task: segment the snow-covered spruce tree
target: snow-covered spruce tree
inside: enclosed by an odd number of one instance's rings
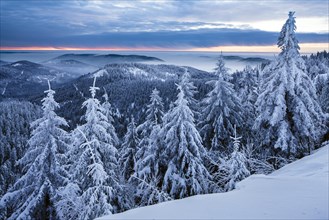
[[[108,95],[105,89],[104,90],[104,94],[103,96],[105,101],[103,102],[102,107],[103,113],[107,119],[108,123],[106,124],[107,126],[107,132],[111,137],[112,143],[114,146],[118,146],[119,142],[119,140],[116,133],[115,129],[113,125],[114,121],[113,116],[112,107],[108,99]]]
[[[239,128],[242,124],[242,109],[241,105],[240,100],[236,95],[232,84],[227,80],[230,78],[224,65],[223,57],[221,56],[218,62],[218,66],[216,69],[216,73],[219,79],[206,82],[214,87],[208,94],[206,98],[202,102],[201,106],[203,107],[201,114],[200,121],[200,126],[201,128],[200,133],[203,139],[204,144],[206,148],[214,150],[224,150],[229,144],[230,134],[233,133],[233,125],[236,124]]]
[[[256,102],[257,96],[257,85],[258,78],[259,72],[258,67],[254,68],[250,67],[252,66],[247,65],[242,71],[238,71],[233,74],[234,87],[237,92],[237,94],[241,100],[242,104],[247,103],[253,104]]]
[[[79,219],[91,219],[117,211],[117,192],[120,187],[116,173],[117,163],[117,150],[113,144],[113,138],[107,131],[110,126],[108,119],[104,114],[104,110],[100,104],[99,100],[95,98],[96,92],[99,88],[95,86],[96,77],[94,80],[93,86],[90,87],[91,97],[84,102],[82,106],[87,109],[84,116],[85,124],[78,126],[73,133],[73,146],[70,154],[73,165],[71,168],[72,174],[72,179],[79,187],[81,191],[81,203],[80,210],[78,210],[79,215]]]
[[[210,175],[202,162],[206,155],[206,152],[202,144],[201,138],[195,126],[193,112],[190,110],[188,101],[187,101],[181,84],[177,85],[178,92],[177,99],[174,104],[174,108],[166,114],[163,127],[161,134],[163,138],[163,145],[165,149],[162,157],[167,161],[167,166],[165,170],[162,185],[162,190],[167,193],[173,198],[181,198],[197,194],[207,193],[209,183]]]
[[[163,105],[162,100],[157,89],[154,89],[150,97],[150,102],[147,107],[147,112],[146,121],[137,128],[138,131],[141,132],[141,139],[138,150],[136,156],[136,171],[134,175],[135,179],[137,183],[136,196],[137,203],[141,206],[149,205],[157,203],[163,201],[168,200],[166,195],[158,189],[159,185],[159,167],[161,147],[159,138],[159,134],[161,126],[163,115]]]
[[[189,73],[187,68],[185,68],[185,72],[184,73],[181,77],[181,81],[180,85],[181,85],[184,92],[186,98],[189,104],[189,106],[193,113],[195,118],[199,118],[199,113],[200,109],[198,101],[194,98],[195,94],[198,93],[197,88],[193,83],[191,80],[191,76]]]
[[[156,89],[154,89],[151,94],[150,97],[150,102],[147,106],[146,115],[146,121],[137,127],[137,131],[140,135],[140,141],[139,145],[140,151],[139,155],[137,159],[143,158],[144,153],[148,147],[149,143],[150,135],[152,131],[154,126],[162,123],[163,111],[163,104],[162,99],[159,95],[159,91]]]
[[[56,114],[55,110],[59,108],[59,104],[54,99],[55,91],[51,89],[49,81],[49,89],[44,92],[48,95],[42,101],[43,116],[31,123],[32,131],[31,136],[28,142],[29,147],[26,153],[17,163],[24,166],[25,173],[1,199],[0,203],[2,216],[1,219],[56,219],[58,216],[56,202],[60,199],[58,193],[58,189],[68,182],[67,174],[62,166],[65,161],[64,153],[67,151],[67,133],[60,127],[68,126],[67,122]]]
[[[166,161],[167,161],[163,156],[164,149],[161,138],[161,125],[155,125],[150,135],[150,139],[148,147],[144,154],[144,158],[142,158],[136,162],[136,172],[133,176],[137,183],[136,192],[136,196],[135,200],[139,206],[150,205],[165,201],[171,200],[170,195],[162,190],[162,184],[164,176],[165,171],[167,166]]]
[[[222,77],[224,81],[230,81],[232,78],[228,72],[229,70],[225,65],[224,56],[223,58],[222,52],[218,58],[216,65],[216,67],[214,69],[214,74],[218,76],[218,77]]]
[[[242,71],[238,71],[233,74],[233,78],[232,83],[234,84],[234,88],[236,92],[238,97],[240,98],[242,107],[244,111],[244,117],[243,126],[240,133],[247,139],[252,139],[253,134],[252,127],[254,123],[256,116],[256,112],[255,103],[257,99],[258,95],[258,84],[259,68],[253,68],[247,65]]]
[[[318,141],[321,135],[321,131],[324,131],[324,118],[321,108],[318,104],[314,86],[312,82],[305,72],[304,62],[299,53],[299,47],[295,32],[296,28],[295,21],[294,12],[289,12],[289,17],[283,26],[278,41],[278,45],[282,50],[276,61],[272,62],[263,72],[261,86],[261,93],[258,98],[256,103],[258,111],[258,116],[253,127],[259,133],[259,145],[270,155],[282,154],[286,156],[294,156],[299,157],[308,151],[312,150]]]
[[[234,137],[232,137],[234,150],[227,164],[229,172],[228,173],[228,181],[226,185],[224,190],[227,191],[233,190],[235,188],[235,184],[240,181],[249,176],[250,172],[247,168],[247,159],[243,152],[244,151],[240,151],[240,141],[241,137],[237,137],[236,131],[236,127],[234,130]]]
[[[136,126],[135,122],[133,117],[131,117],[131,120],[128,126],[126,135],[124,136],[124,140],[121,147],[119,164],[120,166],[120,171],[125,181],[127,181],[130,179],[131,175],[135,173],[136,159],[136,153],[138,148],[139,140],[137,133]]]

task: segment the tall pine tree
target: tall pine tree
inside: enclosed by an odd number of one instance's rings
[[[125,136],[124,135],[124,140],[121,147],[120,158],[119,162],[120,166],[120,170],[125,181],[128,181],[133,173],[135,172],[136,160],[136,153],[138,148],[139,140],[136,129],[136,125],[133,117],[132,117],[130,122],[128,125],[127,132]]]
[[[157,89],[154,89],[150,97],[150,102],[147,108],[147,112],[146,121],[137,128],[141,133],[141,139],[138,150],[136,156],[136,170],[135,177],[137,184],[136,195],[136,199],[140,206],[149,205],[166,200],[167,200],[167,195],[160,191],[159,187],[160,183],[159,170],[159,166],[161,150],[160,140],[159,134],[161,127],[163,115],[163,105],[162,100]]]
[[[207,193],[210,176],[203,163],[203,159],[205,156],[206,152],[202,144],[201,138],[194,124],[194,115],[190,108],[181,84],[177,88],[179,92],[176,100],[173,109],[168,112],[165,117],[165,123],[162,130],[163,142],[163,146],[165,146],[165,150],[163,156],[167,162],[167,166],[164,173],[162,186],[162,190],[167,193],[173,198],[181,198],[197,194]]]
[[[209,149],[215,150],[224,149],[229,145],[230,134],[233,133],[234,124],[238,125],[238,127],[242,125],[242,109],[240,99],[236,95],[232,84],[227,80],[231,78],[228,74],[224,64],[223,58],[221,55],[217,64],[216,73],[218,76],[218,80],[213,80],[208,82],[213,88],[207,95],[207,96],[202,102],[202,107],[203,107],[200,120],[200,124],[201,128],[200,133],[203,139],[205,147]]]
[[[193,83],[191,80],[191,76],[189,73],[187,68],[185,68],[185,72],[184,73],[181,77],[181,83],[180,83],[184,92],[186,98],[193,113],[195,118],[198,119],[199,117],[199,113],[200,109],[198,101],[193,97],[198,93],[197,88]]]
[[[96,91],[100,89],[95,86],[96,78],[94,80],[93,86],[90,87],[91,97],[83,103],[83,107],[87,109],[84,118],[85,124],[78,126],[73,133],[73,148],[71,154],[71,159],[73,162],[73,166],[71,167],[73,180],[79,187],[81,191],[81,210],[78,210],[81,219],[91,219],[117,211],[117,190],[120,188],[116,172],[117,164],[117,150],[114,146],[113,138],[109,132],[108,134],[108,128],[111,127],[110,123],[104,114],[104,110],[100,104],[99,100],[95,97]]]
[[[305,72],[304,60],[300,57],[298,41],[295,34],[296,27],[295,22],[294,12],[289,12],[289,16],[286,22],[283,26],[278,41],[278,47],[282,50],[277,59],[264,69],[261,85],[261,93],[258,98],[256,103],[259,114],[254,125],[254,129],[258,131],[260,146],[267,150],[269,154],[278,154],[297,156],[301,156],[306,152],[312,150],[318,141],[324,128],[324,118],[321,108],[318,103],[314,86],[311,80]]]
[[[33,130],[30,138],[28,142],[29,147],[25,155],[17,163],[23,165],[26,172],[2,198],[0,202],[1,206],[1,218],[16,219],[54,219],[58,218],[56,206],[56,202],[60,199],[58,192],[59,188],[68,182],[67,174],[63,167],[65,160],[64,154],[67,150],[67,144],[65,139],[68,137],[66,132],[60,127],[64,126],[68,126],[67,122],[56,114],[55,110],[59,108],[59,104],[54,99],[55,91],[51,89],[49,81],[49,89],[44,92],[48,95],[42,101],[43,116],[32,123],[31,126]]]
[[[102,107],[103,113],[107,119],[108,123],[106,124],[107,126],[107,132],[111,137],[112,143],[114,146],[118,146],[119,142],[119,140],[116,133],[115,129],[113,125],[114,121],[112,107],[109,101],[109,98],[107,93],[105,89],[104,88],[104,93],[103,98],[104,96],[104,101],[101,107]]]
[[[149,139],[154,126],[162,123],[163,111],[163,103],[161,98],[159,95],[159,91],[156,89],[154,89],[151,94],[150,97],[150,102],[147,106],[146,115],[146,121],[137,127],[137,131],[140,135],[141,139],[140,142],[139,147],[142,151],[146,150],[149,144]],[[139,158],[143,158],[143,155],[140,155]],[[145,154],[141,152],[140,152],[139,154]]]

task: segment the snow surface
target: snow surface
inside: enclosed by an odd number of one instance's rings
[[[188,198],[130,210],[119,214],[106,216],[97,219],[99,220],[116,219],[124,220],[125,219],[329,219],[328,208],[328,178],[328,152],[329,144],[310,155],[294,162],[276,171],[269,175],[253,175],[247,178],[238,184],[236,190],[225,193],[202,195],[195,196]]]
[[[132,73],[134,76],[142,75],[143,76],[148,76],[149,74],[143,70],[142,69],[130,67],[129,69],[128,67],[128,72]]]

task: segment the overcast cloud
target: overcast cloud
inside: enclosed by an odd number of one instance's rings
[[[255,1],[193,1],[189,0],[181,1],[108,1],[73,0],[57,1],[33,1],[1,0],[1,18],[0,41],[2,47],[27,46],[82,47],[148,47],[181,48],[206,47],[225,45],[272,45],[276,43],[277,35],[286,19],[289,10],[296,10],[297,30],[300,42],[305,43],[328,42],[328,0],[311,0],[305,1],[301,0],[281,1],[277,0]]]

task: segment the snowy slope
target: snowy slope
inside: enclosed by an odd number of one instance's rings
[[[313,154],[286,166],[270,175],[253,175],[239,183],[237,189],[227,193],[205,195],[201,195],[188,198],[135,209],[122,213],[110,216],[106,216],[99,219],[184,219],[328,219],[328,164],[328,152],[329,144]]]

